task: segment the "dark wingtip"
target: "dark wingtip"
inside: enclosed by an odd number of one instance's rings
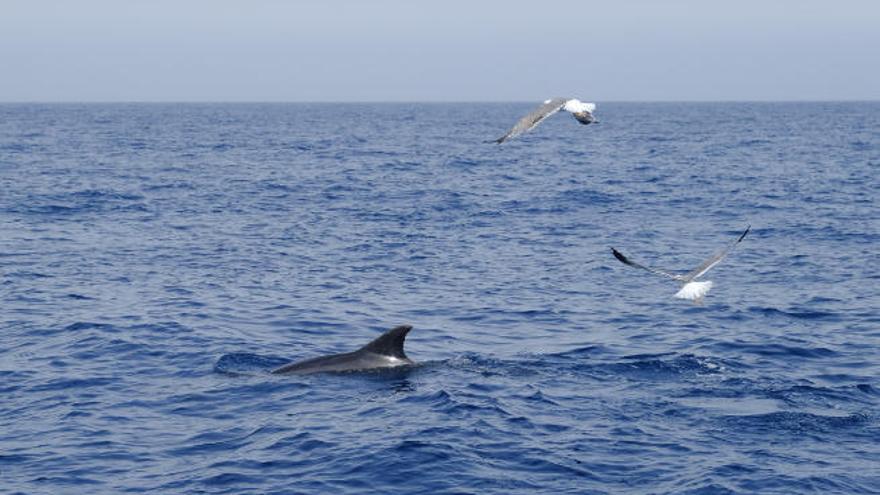
[[[582,112],[576,112],[572,113],[575,119],[579,122],[584,125],[588,125],[592,123],[598,122],[590,112],[586,111]]]
[[[616,248],[611,247],[612,252],[615,257],[615,258],[624,263],[627,263],[627,258],[621,253],[615,249]]]
[[[737,243],[738,243],[743,240],[750,231],[751,227],[751,225],[749,224],[746,229],[740,236],[737,241]]]

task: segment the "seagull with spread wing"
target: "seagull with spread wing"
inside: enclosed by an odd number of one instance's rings
[[[683,284],[682,288],[673,297],[689,300],[699,304],[713,286],[712,281],[697,281],[697,279],[723,260],[736,245],[743,240],[750,230],[750,224],[745,231],[733,242],[721,251],[705,261],[701,265],[685,275],[675,274],[642,265],[631,260],[612,247],[612,251],[615,257],[624,264],[675,280]]]
[[[593,103],[584,103],[577,99],[557,97],[543,102],[543,104],[522,118],[503,136],[492,141],[499,144],[518,136],[532,129],[549,117],[561,110],[569,111],[581,124],[587,125],[591,123],[598,122],[593,115],[596,105]]]

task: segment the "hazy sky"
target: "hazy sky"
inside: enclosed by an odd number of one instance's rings
[[[129,0],[0,0],[0,101],[532,101],[555,95],[571,95],[594,101],[637,100],[880,100],[880,1],[746,0],[711,1],[643,0],[556,1],[404,0]]]

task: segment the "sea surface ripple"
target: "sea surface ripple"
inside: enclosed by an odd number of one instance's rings
[[[0,104],[0,463],[1,493],[359,494],[363,493],[500,494],[523,493],[880,494],[880,103],[607,103],[599,106],[601,124],[585,127],[561,115],[502,147],[482,142],[502,134],[530,104]],[[355,349],[391,326],[413,324],[406,351],[421,366],[383,373],[277,376],[266,371],[290,360]],[[647,264],[686,271],[734,238],[750,223],[753,231],[710,275],[716,286],[701,307],[673,299],[675,285],[616,262],[611,245]]]

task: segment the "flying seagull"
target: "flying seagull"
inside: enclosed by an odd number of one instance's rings
[[[683,284],[682,288],[673,296],[677,298],[689,300],[699,304],[712,287],[712,281],[697,281],[697,279],[723,260],[729,253],[748,233],[750,229],[750,224],[747,228],[737,239],[724,249],[705,261],[699,266],[690,272],[684,275],[675,274],[642,265],[631,260],[612,247],[612,251],[615,257],[624,264],[675,280]]]
[[[561,110],[569,111],[581,124],[587,125],[591,123],[598,122],[594,117],[592,113],[595,109],[596,105],[593,103],[584,103],[577,99],[557,97],[543,102],[543,104],[522,118],[503,136],[490,142],[502,143],[509,139],[516,137],[532,129],[549,117]]]

